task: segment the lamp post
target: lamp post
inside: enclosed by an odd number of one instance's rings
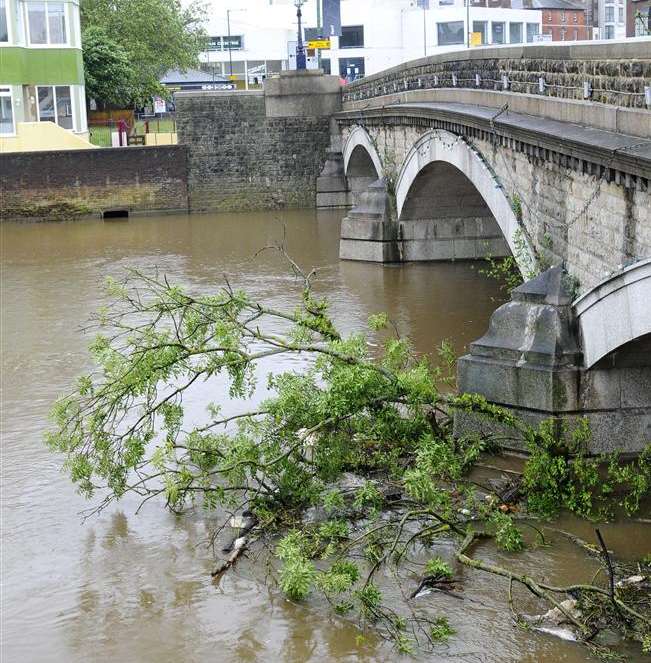
[[[301,8],[306,0],[295,0],[295,5],[297,9],[298,33],[296,52],[296,70],[306,70],[306,57],[302,34],[302,25],[301,21],[302,17],[302,13]]]
[[[230,13],[233,12],[243,12],[247,9],[226,9],[227,19],[227,36],[228,42],[229,64],[229,69],[230,79],[233,80],[233,73],[232,50],[231,36]]]

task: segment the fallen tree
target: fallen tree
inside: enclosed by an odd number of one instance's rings
[[[640,584],[622,584],[606,552],[608,586],[585,584],[557,587],[471,556],[472,547],[483,538],[516,555],[525,545],[520,528],[532,522],[514,518],[508,502],[522,501],[521,512],[548,517],[566,507],[583,516],[603,516],[617,501],[632,514],[639,509],[651,486],[651,448],[627,465],[615,456],[591,459],[582,452],[589,432],[584,425],[558,439],[558,425],[546,424],[533,430],[479,396],[439,390],[439,385],[449,379],[449,371],[415,355],[406,339],[400,337],[384,314],[370,317],[369,329],[386,337],[382,348],[373,347],[362,332],[343,339],[328,313],[328,303],[313,295],[313,272],[306,275],[289,260],[300,282],[300,302],[293,311],[278,310],[253,300],[227,282],[216,295],[195,296],[159,276],[132,272],[121,282],[110,281],[108,287],[113,303],[96,316],[100,332],[90,348],[99,370],[79,379],[75,393],[58,401],[52,413],[56,427],[47,437],[51,448],[66,455],[65,467],[85,497],[100,496],[93,513],[131,492],[146,502],[159,496],[175,513],[200,505],[224,516],[212,542],[230,525],[237,530],[214,574],[220,576],[257,543],[275,546],[279,586],[291,600],[306,600],[312,591],[321,591],[337,612],[371,623],[403,652],[433,646],[453,633],[446,619],[413,607],[413,598],[426,589],[460,597],[452,564],[468,566],[507,579],[509,604],[516,625],[532,625],[514,608],[513,584],[524,587],[568,623],[577,639],[598,650],[594,637],[605,624],[651,649],[651,623],[647,559]],[[497,440],[485,438],[454,439],[451,430],[451,413],[456,409],[469,410],[517,428],[528,441],[530,453],[522,478],[500,495],[482,489],[471,477],[477,460],[498,451]],[[250,400],[257,384],[259,362],[297,354],[303,358],[300,371],[282,371],[266,376],[271,396],[249,411],[223,410],[225,404]],[[197,382],[214,380],[217,403],[207,404],[206,420],[191,424],[183,400]],[[416,549],[422,557],[441,536],[457,542],[453,560],[429,557],[418,576],[403,573]],[[376,579],[379,570],[392,569],[399,584],[408,583],[401,606],[386,605]],[[627,492],[618,500],[617,488]]]

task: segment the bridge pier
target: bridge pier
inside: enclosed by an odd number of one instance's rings
[[[568,422],[570,431],[580,418],[587,417],[592,435],[588,450],[593,453],[621,450],[628,453],[639,453],[651,440],[651,333],[646,333],[617,348],[592,366],[586,367],[582,349],[583,339],[565,274],[560,267],[555,267],[515,289],[511,300],[497,309],[491,318],[487,334],[470,345],[470,353],[458,360],[458,387],[461,392],[479,393],[492,402],[510,409],[524,422],[535,425],[546,419]],[[455,415],[455,434],[494,433],[502,437],[503,447],[524,450],[524,441],[518,431],[493,423],[475,414],[459,413]],[[643,281],[646,294],[651,294],[651,277]],[[612,325],[623,323],[613,320]]]

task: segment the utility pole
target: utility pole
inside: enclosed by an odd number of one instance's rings
[[[423,5],[423,37],[424,55],[426,58],[427,54],[427,30],[426,11],[426,7],[427,6]]]
[[[470,0],[466,0],[466,20],[467,48],[469,49],[471,46],[471,39],[470,16]]]
[[[302,34],[302,25],[301,21],[302,17],[302,13],[301,8],[305,1],[306,0],[295,0],[295,5],[297,9],[298,35],[296,53],[296,70],[306,70],[306,57]]]
[[[229,70],[230,78],[232,81],[233,73],[232,53],[231,44],[231,40],[230,17],[230,9],[226,9],[227,17],[227,31],[229,59]]]
[[[317,18],[317,36],[321,38],[325,37],[322,30],[322,21],[321,0],[316,0]],[[317,68],[321,69],[321,49],[317,49],[316,53],[317,55]]]

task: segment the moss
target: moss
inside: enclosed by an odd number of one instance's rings
[[[43,204],[27,204],[0,208],[1,219],[19,220],[60,221],[70,220],[91,214],[93,210],[85,204],[74,202],[63,201]]]

